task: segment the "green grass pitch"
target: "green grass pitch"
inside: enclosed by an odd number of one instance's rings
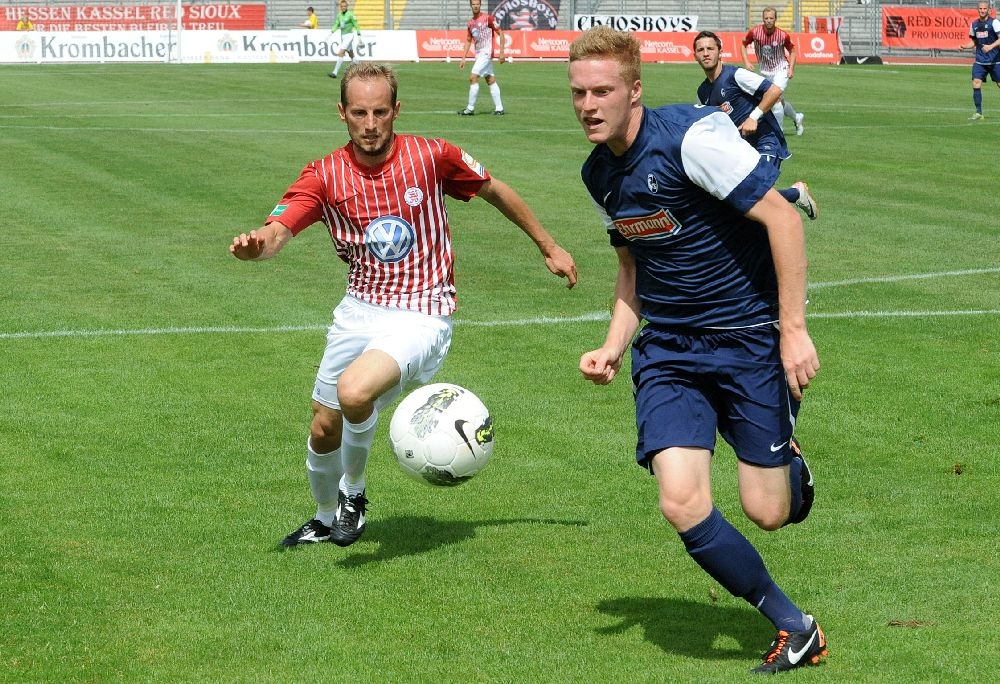
[[[578,176],[589,147],[572,115],[564,64],[518,63],[497,67],[508,116],[460,118],[468,81],[456,64],[399,64],[402,108],[397,130],[448,138],[518,190],[579,263],[580,283],[572,292],[547,272],[532,243],[481,200],[451,204],[460,302],[452,351],[437,380],[468,385],[493,411],[498,445],[488,469],[461,488],[431,489],[405,477],[389,453],[384,416],[369,465],[370,526],[364,538],[346,550],[328,544],[280,553],[275,543],[314,512],[303,467],[311,385],[331,310],[344,291],[344,272],[321,225],[305,232],[270,263],[245,264],[227,254],[232,235],[259,225],[304,164],[346,141],[325,64],[0,66],[0,190],[5,225],[0,235],[0,680],[14,682],[731,682],[743,679],[770,642],[771,626],[749,606],[723,592],[692,562],[657,510],[654,481],[633,464],[633,410],[627,376],[602,389],[583,382],[577,370],[579,355],[602,341],[616,263]],[[805,136],[792,138],[781,184],[807,179],[823,214],[806,226],[810,261],[810,325],[823,365],[802,409],[798,432],[817,478],[817,502],[807,523],[769,535],[754,528],[738,511],[733,453],[721,446],[714,463],[717,505],[760,549],[773,575],[794,600],[820,618],[832,650],[825,664],[790,675],[800,682],[976,682],[988,680],[997,663],[1000,377],[1000,203],[995,172],[1000,95],[984,87],[986,120],[972,124],[968,68],[802,66],[789,96],[805,117]],[[691,101],[702,72],[693,65],[647,65],[644,97],[649,104]]]

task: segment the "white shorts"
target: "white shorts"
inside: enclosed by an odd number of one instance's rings
[[[375,403],[379,411],[397,398],[408,382],[427,383],[440,368],[450,347],[452,336],[452,319],[446,316],[436,317],[413,311],[388,308],[367,303],[346,295],[333,312],[333,323],[328,330],[326,347],[317,373],[312,400],[333,409],[340,409],[337,393],[337,381],[346,368],[366,350],[375,349],[385,352],[395,359],[400,368],[401,378],[399,385],[379,398]]]
[[[341,34],[339,45],[339,49],[351,52],[353,53],[354,46],[358,33],[353,32],[347,35]]]
[[[761,74],[770,80],[784,92],[787,87],[789,82],[787,66],[783,66],[773,72],[760,71]]]
[[[477,53],[475,57],[475,61],[471,70],[472,73],[481,77],[490,76],[494,75],[493,63],[490,54],[486,53]]]

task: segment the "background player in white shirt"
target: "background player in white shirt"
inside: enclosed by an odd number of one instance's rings
[[[575,284],[577,276],[573,259],[547,232],[521,197],[462,150],[443,140],[395,133],[393,126],[399,112],[396,76],[389,66],[354,61],[342,79],[339,115],[346,124],[351,142],[306,166],[261,228],[234,237],[229,251],[241,261],[273,258],[296,234],[318,221],[326,224],[339,257],[348,264],[347,294],[336,308],[312,396],[313,419],[307,444],[306,470],[317,509],[315,516],[282,540],[285,547],[330,540],[344,547],[359,539],[366,526],[365,468],[380,411],[399,396],[407,382],[425,383],[435,375],[449,348],[452,334],[451,315],[456,308],[452,247],[445,195],[464,201],[481,196],[535,241],[549,270]]]

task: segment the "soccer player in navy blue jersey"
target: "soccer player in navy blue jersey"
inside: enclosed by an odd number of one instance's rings
[[[975,60],[972,67],[973,102],[976,110],[969,120],[983,120],[981,86],[988,76],[1000,88],[1000,19],[990,16],[990,4],[984,0],[977,4],[978,18],[970,24],[970,42],[959,46],[959,50],[975,49]]]
[[[569,78],[573,107],[588,140],[595,145],[581,173],[619,259],[612,316],[603,346],[583,354],[579,366],[584,378],[602,386],[614,380],[630,347],[638,432],[636,460],[656,477],[661,513],[679,534],[689,555],[729,592],[748,601],[773,623],[778,632],[757,672],[776,672],[818,662],[827,651],[825,638],[813,616],[805,613],[776,585],[755,547],[714,507],[710,468],[718,431],[737,455],[740,503],[749,519],[766,531],[804,520],[812,505],[814,483],[793,435],[802,394],[819,371],[818,355],[806,327],[806,256],[802,219],[772,186],[777,174],[719,109],[697,105],[671,105],[651,110],[642,104],[640,43],[631,34],[600,26],[582,34],[570,46]]]
[[[737,126],[742,136],[755,147],[766,160],[777,167],[790,156],[782,129],[771,109],[781,99],[782,89],[761,74],[738,67],[723,64],[721,54],[722,42],[718,35],[710,31],[700,31],[693,43],[695,58],[707,77],[697,88],[697,99],[702,104],[720,107]],[[819,216],[818,205],[809,193],[808,186],[804,181],[797,181],[790,187],[778,191],[788,202],[798,205],[812,221]]]

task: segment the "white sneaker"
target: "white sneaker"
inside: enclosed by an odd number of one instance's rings
[[[804,132],[804,124],[803,126],[804,113],[797,113],[794,118],[795,127],[797,136],[802,136]]]
[[[796,201],[795,204],[804,211],[810,220],[818,219],[819,211],[818,205],[810,195],[807,184],[803,181],[799,181],[794,183],[792,187],[796,188],[799,192],[799,197]]]

